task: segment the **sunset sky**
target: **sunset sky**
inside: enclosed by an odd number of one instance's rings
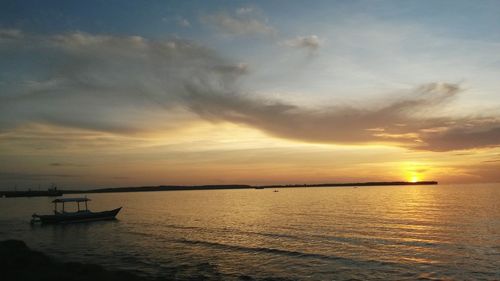
[[[4,1],[0,5],[0,188],[47,186],[54,182],[62,188],[80,188],[172,184],[276,184],[366,181],[435,180],[445,183],[500,182],[500,1],[105,1]]]

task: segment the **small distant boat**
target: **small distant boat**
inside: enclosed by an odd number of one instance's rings
[[[88,206],[87,201],[92,201],[88,198],[84,197],[85,198],[66,198],[56,199],[51,202],[54,203],[54,215],[41,215],[33,214],[32,217],[31,224],[39,222],[43,224],[61,224],[68,223],[85,222],[103,220],[110,220],[114,219],[122,207],[115,209],[107,211],[97,212],[92,212],[88,210]],[[77,212],[66,212],[64,206],[65,208],[65,203],[77,203]],[[85,209],[80,209],[80,203],[85,203]],[[62,203],[62,207],[61,211],[58,210],[58,203]]]
[[[280,191],[276,189],[272,192],[278,192]]]

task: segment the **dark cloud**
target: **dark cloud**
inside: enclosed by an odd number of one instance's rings
[[[83,167],[86,165],[74,163],[62,162],[64,163],[58,162],[53,162],[48,164],[50,165],[48,166],[57,167]]]
[[[498,117],[484,116],[441,116],[440,111],[462,91],[459,85],[448,83],[431,83],[408,90],[378,103],[362,104],[358,106],[325,106],[321,108],[308,108],[277,100],[268,100],[251,96],[239,87],[239,79],[249,71],[246,64],[230,62],[213,51],[189,41],[176,40],[154,41],[135,36],[124,37],[71,33],[46,37],[25,35],[15,39],[27,46],[17,52],[19,59],[35,55],[48,57],[48,59],[32,60],[33,69],[47,69],[36,76],[7,87],[0,95],[0,133],[11,130],[21,125],[33,123],[45,123],[68,127],[123,134],[132,134],[143,131],[164,130],[185,126],[187,122],[203,119],[213,122],[230,122],[248,125],[278,137],[310,142],[348,144],[377,143],[389,143],[413,149],[443,151],[500,146],[500,121]],[[11,54],[17,50],[8,50]]]
[[[122,176],[115,176],[111,178],[117,180],[130,179],[130,177]]]
[[[334,106],[320,109],[307,109],[277,101],[252,100],[238,95],[229,99],[222,96],[209,96],[196,94],[191,90],[190,105],[192,111],[209,120],[221,119],[253,126],[276,136],[313,142],[350,144],[355,143],[391,143],[414,149],[442,151],[481,147],[496,146],[500,144],[495,127],[500,127],[500,120],[493,118],[466,118],[430,117],[430,113],[437,111],[461,91],[458,85],[443,83],[431,83],[414,89],[398,100],[392,100],[379,107],[366,109]]]
[[[497,160],[488,160],[482,162],[484,163],[493,163],[500,162],[500,159],[495,159]]]

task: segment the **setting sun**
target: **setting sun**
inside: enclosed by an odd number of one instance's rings
[[[418,176],[417,175],[413,175],[409,180],[409,181],[414,183],[419,181],[420,180]]]
[[[422,178],[426,176],[424,175],[431,170],[431,166],[427,163],[417,162],[405,162],[401,167],[405,179],[409,182],[415,183],[416,182],[422,181]]]

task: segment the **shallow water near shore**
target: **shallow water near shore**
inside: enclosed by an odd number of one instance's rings
[[[124,206],[116,221],[47,226],[30,226],[29,221],[32,213],[52,213],[52,198],[0,198],[0,239],[22,239],[32,248],[63,260],[96,263],[111,269],[124,269],[146,276],[180,279],[204,278],[209,279],[261,279],[270,278],[300,280],[343,280],[356,279],[387,280],[442,279],[465,280],[500,280],[500,184],[477,185],[397,186],[379,187],[285,188],[275,192],[271,189],[191,191],[91,194],[90,210],[97,211]]]

